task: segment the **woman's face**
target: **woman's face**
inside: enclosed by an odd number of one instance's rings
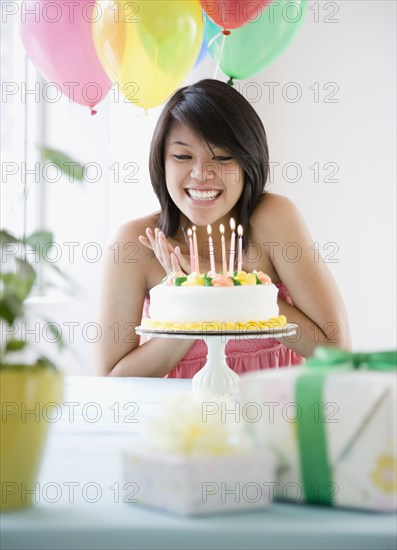
[[[244,186],[244,172],[241,166],[230,154],[227,150],[214,146],[212,152],[205,142],[200,139],[185,126],[175,122],[165,142],[165,171],[167,188],[170,195],[175,204],[192,223],[198,226],[204,226],[217,222],[230,213],[240,197]]]

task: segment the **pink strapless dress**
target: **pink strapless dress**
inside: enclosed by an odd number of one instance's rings
[[[301,364],[305,359],[281,343],[273,339],[241,339],[241,340],[229,340],[225,348],[226,354],[226,360],[229,367],[239,374],[271,368],[289,366]],[[207,346],[203,340],[197,340],[185,356],[166,376],[170,378],[191,378],[206,364]],[[293,305],[292,300],[285,286],[281,283],[276,284],[279,290],[279,297],[285,300],[288,304]],[[149,307],[150,303],[148,295],[144,304],[143,317],[149,317]],[[141,338],[141,344],[145,341]]]

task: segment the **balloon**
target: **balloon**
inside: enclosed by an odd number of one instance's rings
[[[190,0],[121,0],[97,0],[97,4],[102,10],[103,16],[93,23],[93,31],[94,43],[99,57],[107,73],[129,101],[146,109],[160,105],[179,87],[193,67],[198,57],[203,40],[204,27],[200,2]]]
[[[91,109],[106,96],[112,84],[101,65],[94,47],[92,35],[92,20],[98,16],[94,12],[94,3],[83,0],[75,0],[71,2],[55,2],[51,0],[27,0],[24,7],[26,15],[20,21],[20,32],[23,44],[30,59],[47,80],[58,84],[64,94],[74,101]]]
[[[263,11],[273,0],[257,0],[253,1],[249,0],[200,0],[204,10],[214,23],[222,27],[222,29],[234,29],[239,28],[257,19]]]
[[[229,36],[219,35],[223,30],[208,19],[205,25],[205,38],[209,46],[210,53],[216,63],[220,64],[222,71],[231,78],[242,79],[255,75],[277,58],[289,45],[302,25],[307,9],[307,0],[280,0],[270,6],[258,19],[242,28],[234,30]]]
[[[202,46],[195,64],[194,67],[195,68],[200,65],[205,58],[206,58],[209,52],[207,43],[204,37],[203,39]]]

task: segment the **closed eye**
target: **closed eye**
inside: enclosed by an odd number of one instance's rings
[[[172,155],[178,160],[190,160],[192,157],[188,155]]]
[[[233,157],[229,156],[230,157],[222,156],[216,156],[212,158],[214,159],[213,160],[217,162],[226,162],[230,160],[232,160]],[[190,160],[193,158],[189,155],[173,155],[177,160],[181,160],[182,161],[186,160]]]
[[[212,158],[214,159],[212,160],[214,160],[218,162],[226,162],[232,159],[234,157],[217,156]]]

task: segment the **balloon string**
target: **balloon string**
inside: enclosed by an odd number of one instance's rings
[[[136,114],[133,118],[134,120],[140,118],[144,116],[149,116],[150,114],[147,108],[140,108],[140,110],[137,115]]]
[[[110,166],[115,166],[115,164],[111,151],[109,139],[104,126],[103,120],[104,119],[100,116],[93,119],[99,122],[99,126],[100,132],[102,136],[105,147],[105,151],[107,155],[110,164],[108,167],[110,173]],[[127,209],[128,202],[123,189],[123,184],[122,182],[117,185],[117,189],[121,192],[123,205],[126,215],[129,215],[128,208]],[[106,183],[112,183],[109,175],[106,179]]]
[[[222,31],[220,32],[213,37],[208,43],[207,47],[210,48],[210,47],[214,42],[216,40],[224,33]]]
[[[93,120],[98,121],[98,123],[99,129],[105,146],[105,150],[108,157],[108,159],[113,165],[113,159],[111,154],[110,145],[109,139],[104,126],[103,122],[103,118],[102,116],[98,116]]]
[[[136,119],[137,119],[143,116],[145,116],[149,115],[148,108],[144,108],[137,105],[133,102],[131,102],[132,105],[138,109],[138,113],[134,116],[131,118]],[[120,92],[119,87],[120,86],[117,86],[118,94],[119,92],[119,97],[124,98],[123,94]],[[103,128],[102,127],[103,133],[105,136],[106,138],[106,135]]]
[[[219,71],[220,64],[224,49],[226,37],[226,35],[222,33],[219,33],[223,35],[222,42],[220,52],[216,65],[214,74],[213,79],[216,79]]]

